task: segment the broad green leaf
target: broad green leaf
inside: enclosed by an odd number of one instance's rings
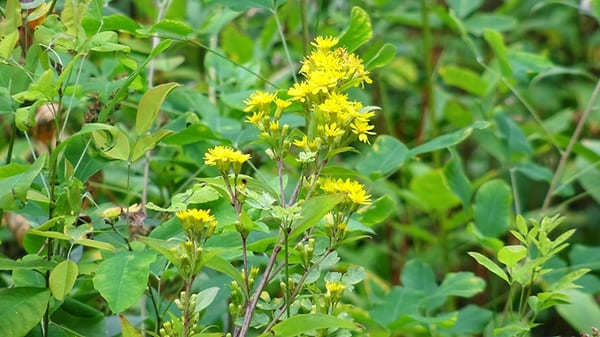
[[[213,302],[217,295],[219,291],[219,287],[212,287],[201,291],[197,294],[197,301],[196,303],[195,312],[199,312],[205,309]]]
[[[222,5],[231,8],[232,10],[241,12],[253,8],[259,8],[268,9],[272,8],[273,2],[272,0],[212,0],[213,2],[217,2]],[[277,0],[275,4],[277,6],[286,0]]]
[[[350,19],[350,25],[339,38],[339,45],[346,47],[349,52],[353,52],[359,47],[371,39],[373,33],[369,16],[366,11],[359,7],[356,6],[352,8]]]
[[[509,186],[502,180],[496,179],[487,182],[481,186],[476,195],[475,200],[474,211],[475,225],[483,235],[490,237],[497,237],[506,232],[510,223],[511,203],[512,199],[511,190]]]
[[[482,333],[487,325],[493,317],[493,312],[489,310],[483,309],[474,305],[470,304],[460,310],[459,311],[457,323],[450,328],[451,333],[461,336],[468,335],[474,335]]]
[[[314,226],[328,213],[338,204],[343,201],[344,197],[342,195],[334,194],[329,194],[311,198],[302,205],[302,212],[301,210],[302,217],[292,225],[293,230],[289,235],[289,239],[291,240],[304,233],[305,231]]]
[[[174,132],[167,130],[159,130],[149,135],[145,135],[139,138],[134,145],[131,154],[131,161],[134,162],[140,159],[147,151],[151,150],[164,138]]]
[[[433,270],[429,265],[417,259],[412,259],[406,263],[403,269],[401,278],[403,286],[409,288],[416,290],[420,290],[426,293],[430,293],[434,291],[438,288]]]
[[[26,255],[24,259],[20,260],[15,260],[4,258],[0,258],[0,270],[28,270],[32,269],[43,270],[48,270],[53,268],[56,263],[48,260],[36,255]]]
[[[233,61],[244,64],[251,60],[253,56],[254,48],[255,44],[252,38],[239,30],[232,25],[227,25],[221,32],[221,45],[223,49]]]
[[[119,315],[119,316],[121,323],[121,327],[122,337],[142,337],[142,335],[135,328],[127,319],[124,315]]]
[[[158,33],[162,36],[167,36],[165,37],[183,40],[187,39],[194,29],[184,22],[176,20],[166,19],[160,22],[153,25],[151,31]]]
[[[440,68],[439,72],[444,82],[449,85],[457,87],[475,95],[482,96],[486,94],[488,85],[486,81],[478,74],[468,69],[455,66],[445,66]]]
[[[79,273],[77,264],[70,260],[65,260],[57,265],[51,272],[49,277],[50,289],[54,298],[60,301],[63,301],[65,297],[70,291],[73,287]]]
[[[471,188],[471,184],[464,172],[463,166],[459,154],[453,149],[451,149],[451,159],[446,164],[443,171],[447,182],[451,190],[461,201],[464,209],[467,210],[470,208],[471,196],[472,192]]]
[[[516,265],[520,261],[527,256],[527,251],[526,247],[519,245],[509,245],[504,247],[498,251],[498,261],[502,262],[508,267],[512,267]]]
[[[409,157],[417,156],[421,154],[438,150],[454,146],[460,143],[470,136],[474,130],[479,130],[484,129],[490,126],[490,123],[482,121],[477,121],[469,126],[456,131],[451,133],[445,134],[427,142],[410,150]]]
[[[395,58],[396,54],[396,47],[389,43],[387,43],[382,46],[372,58],[365,62],[367,70],[370,70],[383,67],[387,65]]]
[[[459,204],[460,200],[452,193],[441,169],[435,169],[422,174],[412,179],[410,183],[410,189],[418,199],[420,207],[426,210],[432,210],[443,211],[451,208]]]
[[[369,226],[373,226],[377,224],[381,223],[391,216],[396,212],[396,202],[387,194],[374,201],[371,205],[368,210],[362,213],[360,220],[364,225]]]
[[[565,294],[569,297],[571,304],[560,304],[556,306],[556,309],[562,318],[563,318],[575,329],[582,332],[584,331],[591,334],[591,328],[598,325],[600,321],[600,307],[592,295],[584,293],[578,290],[570,289],[563,292]]]
[[[154,252],[148,250],[146,251],[128,251],[120,252],[105,260],[100,264],[93,280],[94,288],[98,290],[102,296],[107,301],[110,308],[114,313],[119,313],[125,310],[137,302],[146,289],[147,280],[149,275],[149,265],[157,258]]]
[[[163,240],[152,237],[143,237],[143,236],[138,239],[149,247],[163,255],[166,258],[174,265],[179,268],[180,266],[180,259],[178,255],[170,250],[178,245],[176,242]]]
[[[289,337],[302,335],[308,332],[313,331],[318,329],[339,328],[354,330],[359,330],[353,322],[328,315],[322,314],[297,314],[275,325],[272,329],[274,335],[280,337]],[[261,336],[271,336],[267,333]]]
[[[37,159],[33,164],[28,167],[15,164],[10,164],[6,166],[0,167],[0,187],[0,209],[11,210],[19,208],[26,200],[27,193],[31,185],[44,166],[47,156],[44,154]]]
[[[140,28],[140,25],[136,21],[129,17],[121,14],[116,14],[112,15],[102,17],[102,28],[104,30],[117,30],[126,31],[132,33],[136,33],[136,30]]]
[[[158,115],[161,106],[168,94],[180,84],[172,82],[159,85],[150,89],[144,93],[139,102],[137,111],[135,129],[138,135],[141,135],[148,131],[151,126]]]
[[[459,272],[457,273],[447,273],[444,280],[440,285],[436,292],[437,297],[438,295],[448,296],[471,297],[485,289],[485,281],[470,272]]]
[[[487,257],[479,253],[475,252],[469,252],[468,254],[472,257],[480,264],[485,267],[490,271],[506,281],[507,283],[511,283],[507,275],[504,271],[504,270],[491,260]]]
[[[127,134],[119,128],[114,127],[108,130],[93,131],[92,136],[96,145],[103,154],[109,158],[119,160],[128,161],[130,156],[130,143]]]
[[[12,288],[0,289],[0,327],[2,327],[2,334],[6,336],[15,337],[23,337],[41,321],[47,305],[50,295],[50,291],[43,288],[18,287]]]
[[[481,6],[484,0],[448,0],[447,2],[450,8],[454,10],[459,18],[464,18]]]
[[[206,267],[220,272],[230,277],[241,285],[245,283],[241,276],[241,273],[226,260],[218,256],[215,256],[206,262]],[[245,296],[245,292],[242,292],[244,296]]]
[[[379,177],[391,174],[397,170],[403,165],[408,153],[407,147],[401,142],[392,136],[384,135],[379,135],[374,144],[358,162],[356,169],[363,174],[372,177]]]
[[[385,327],[388,327],[394,324],[394,322],[404,320],[406,315],[415,315],[419,313],[420,302],[423,297],[422,291],[396,286],[385,296],[383,302],[373,308],[370,312],[370,314],[374,321]]]
[[[130,47],[118,43],[118,34],[113,31],[104,31],[97,34],[93,35],[89,42],[88,46],[92,51],[101,52],[130,52]]]
[[[498,32],[494,30],[490,29],[484,29],[484,37],[485,39],[492,49],[500,65],[501,71],[504,77],[510,78],[512,75],[512,69],[510,64],[508,60],[507,52],[502,35]]]
[[[3,16],[3,20],[0,24],[0,36],[8,35],[17,30],[17,29],[22,23],[21,10],[21,6],[20,1],[16,0],[8,0],[4,3],[5,5]]]

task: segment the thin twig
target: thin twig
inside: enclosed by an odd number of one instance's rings
[[[560,180],[562,176],[566,162],[575,144],[578,140],[583,130],[584,125],[594,106],[600,92],[600,78],[596,84],[596,85],[588,103],[578,123],[574,132],[571,137],[569,142],[559,161],[558,165],[543,203],[542,210],[546,210],[550,205],[555,187]]]
[[[291,73],[295,83],[296,81],[297,83],[296,71],[295,66],[292,60],[283,31],[280,20],[279,19],[277,9],[274,7],[272,11],[278,30],[287,60],[291,69]]]
[[[250,324],[253,314],[261,294],[268,282],[269,276],[275,262],[278,254],[281,249],[281,245],[276,245],[273,250],[270,258],[262,277],[260,282],[247,308],[245,313],[243,322],[239,332],[236,337],[246,337]]]
[[[516,178],[514,172],[514,168],[510,168],[512,169],[509,169],[511,181],[512,188],[514,197],[515,211],[517,214],[521,214],[520,204],[520,200],[518,191],[516,183]]]
[[[286,202],[284,186],[283,179],[283,165],[282,158],[278,156],[277,161],[277,165],[279,181],[280,191],[280,195],[281,203],[282,207],[286,208]]]

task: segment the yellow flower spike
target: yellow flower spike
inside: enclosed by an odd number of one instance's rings
[[[315,38],[315,40],[310,44],[317,48],[321,50],[328,50],[332,48],[337,45],[340,41],[336,38],[332,37],[322,37],[320,36]]]
[[[252,157],[248,154],[244,154],[240,151],[227,146],[215,146],[207,151],[204,157],[206,165],[212,166],[216,166],[218,170],[226,174],[233,165],[234,173],[239,173],[242,164]]]
[[[248,112],[255,110],[263,111],[268,109],[271,103],[273,103],[276,95],[274,93],[270,93],[261,91],[257,91],[252,93],[249,98],[244,101],[247,106],[243,111]]]
[[[280,128],[279,123],[279,121],[271,121],[269,125],[269,130],[273,133],[278,132]]]

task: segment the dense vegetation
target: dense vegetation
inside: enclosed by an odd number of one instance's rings
[[[124,336],[196,337],[209,336],[545,336],[600,335],[600,237],[597,217],[600,213],[600,79],[600,0],[143,0],[121,1],[87,0],[0,0],[0,251],[0,336]]]

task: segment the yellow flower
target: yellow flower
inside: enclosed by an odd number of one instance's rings
[[[370,195],[366,193],[363,185],[356,181],[349,179],[345,180],[341,179],[326,178],[321,181],[321,189],[328,193],[339,193],[344,194],[347,199],[347,201],[352,203],[355,205],[365,205],[370,204]]]
[[[279,121],[271,121],[269,125],[269,128],[272,133],[277,132],[279,129]]]
[[[290,101],[277,98],[275,99],[275,103],[276,105],[278,110],[283,110],[291,105],[293,103]]]
[[[374,127],[373,125],[368,124],[368,122],[360,121],[356,121],[351,124],[352,132],[357,135],[358,135],[359,140],[365,143],[369,143],[368,136],[369,135],[373,135],[376,133],[371,131]]]
[[[326,94],[330,92],[334,88],[335,88],[339,79],[339,73],[331,71],[318,70],[310,73],[307,83],[309,92],[315,95],[322,93]]]
[[[176,213],[177,218],[181,221],[185,232],[191,237],[199,237],[206,231],[207,236],[213,235],[212,234],[217,225],[217,222],[214,216],[210,214],[210,210],[196,209],[190,209],[188,210],[180,211]]]
[[[324,132],[325,136],[329,137],[334,138],[338,136],[341,136],[346,132],[337,126],[335,122],[331,124],[326,124],[324,127]]]
[[[248,112],[256,109],[259,110],[268,110],[269,106],[274,100],[276,95],[274,93],[270,93],[261,91],[257,91],[252,93],[249,98],[244,101],[247,106],[243,111]]]
[[[307,136],[303,136],[302,139],[300,139],[294,140],[293,144],[298,147],[301,148],[309,147],[308,146],[308,140]]]
[[[296,101],[305,102],[310,92],[310,90],[307,82],[304,82],[300,83],[296,83],[289,89],[288,90],[288,95],[290,95],[292,100]]]
[[[339,41],[337,38],[331,37],[323,37],[319,36],[315,38],[315,40],[310,44],[317,48],[323,50],[328,50],[337,45]]]
[[[252,124],[256,125],[258,127],[260,124],[264,116],[264,113],[261,111],[257,111],[259,112],[253,112],[253,114],[252,115],[247,117],[247,121]]]
[[[229,171],[229,168],[233,165],[234,172],[239,173],[242,164],[252,157],[248,154],[244,154],[238,150],[234,150],[233,148],[225,146],[215,146],[207,151],[204,157],[206,165],[216,166],[219,171],[225,172]]]

